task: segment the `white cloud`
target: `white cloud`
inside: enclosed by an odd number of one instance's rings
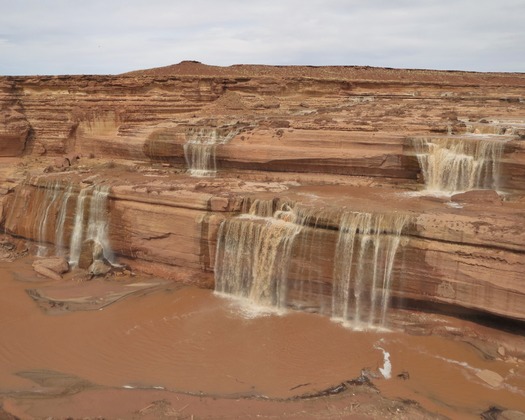
[[[521,20],[525,13],[525,3],[521,0],[341,0],[195,0],[191,1],[179,0],[92,0],[88,2],[68,0],[24,0],[16,1],[0,0],[0,74],[85,73],[114,73],[175,63],[185,59],[195,59],[209,64],[226,65],[237,63],[367,65],[491,71],[525,71],[525,30]]]

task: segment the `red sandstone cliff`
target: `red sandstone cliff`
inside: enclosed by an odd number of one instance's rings
[[[222,220],[240,213],[244,197],[288,198],[314,206],[381,212],[396,210],[409,214],[412,220],[397,257],[391,294],[400,300],[443,304],[525,320],[525,229],[525,96],[525,75],[381,69],[361,67],[294,67],[236,66],[221,68],[186,62],[178,65],[115,76],[41,76],[0,78],[0,156],[5,156],[2,171],[4,228],[13,236],[42,241],[41,214],[47,178],[77,185],[101,182],[111,185],[109,222],[111,246],[121,259],[140,268],[178,279],[181,269],[193,270],[193,282],[211,284],[218,227]],[[443,136],[460,137],[499,135],[505,140],[499,171],[499,196],[485,193],[447,198],[413,197],[405,193],[423,188],[420,170],[411,139]],[[337,231],[335,218],[330,229],[321,231],[314,245],[298,242],[290,268],[289,304],[326,310],[333,279],[333,255]],[[194,178],[185,173],[184,145],[199,133],[212,134],[221,139],[215,147],[218,178]],[[300,296],[294,290],[304,291],[302,268],[312,245],[316,251],[309,259],[317,262],[309,278],[310,297]],[[81,155],[78,165],[72,166],[57,157]],[[74,200],[68,206],[67,221],[72,226]],[[49,221],[56,220],[58,208],[49,206]],[[44,229],[54,232],[54,221]],[[43,238],[53,244],[52,233]]]

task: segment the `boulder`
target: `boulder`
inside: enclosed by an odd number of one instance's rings
[[[503,377],[497,373],[487,369],[485,369],[476,373],[476,376],[492,387],[496,388],[500,386],[503,382]]]
[[[101,276],[105,275],[111,271],[111,266],[104,261],[99,259],[94,261],[93,262],[88,269],[88,272],[93,276]]]
[[[34,271],[43,276],[49,278],[53,280],[61,280],[62,276],[61,275],[42,265],[33,265]]]
[[[451,197],[452,202],[464,203],[468,204],[471,203],[488,204],[497,206],[501,205],[501,198],[497,192],[493,190],[472,190],[466,192],[455,194]]]
[[[525,413],[520,411],[512,410],[504,410],[497,419],[504,420],[525,420]]]
[[[61,257],[49,257],[51,258],[38,259],[33,262],[33,266],[36,272],[36,267],[42,267],[55,273],[59,275],[64,273],[69,270],[69,265],[65,258]]]
[[[78,268],[84,269],[88,269],[93,263],[95,261],[103,258],[103,247],[97,240],[90,239],[83,242],[79,258]]]

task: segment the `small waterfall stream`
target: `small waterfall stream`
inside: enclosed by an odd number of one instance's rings
[[[33,239],[36,243],[38,256],[48,256],[50,246],[54,244],[55,254],[61,256],[67,256],[69,247],[69,261],[72,266],[77,266],[84,240],[91,239],[101,245],[104,257],[110,262],[114,262],[114,256],[111,250],[108,234],[108,221],[107,200],[110,189],[107,185],[92,185],[79,189],[71,182],[56,178],[51,180],[42,177],[28,180],[17,189],[9,212],[6,217],[5,226],[10,233]],[[76,203],[70,199],[76,195]]]
[[[197,129],[192,129],[187,132],[187,142],[183,145],[185,158],[188,170],[191,176],[200,177],[211,177],[215,176],[217,171],[216,156],[216,150],[217,146],[228,142],[237,134],[237,130],[229,130],[213,128],[201,128]]]
[[[60,208],[58,212],[56,224],[56,232],[55,241],[56,251],[57,255],[61,256],[65,256],[65,231],[64,227],[66,223],[67,212],[68,208],[69,198],[71,197],[73,190],[73,186],[70,182],[66,188],[64,192],[63,198],[61,200]]]
[[[492,138],[462,138],[444,137],[446,138],[413,138],[413,143],[425,182],[427,191],[451,193],[479,189],[497,189],[498,183],[498,168],[505,141]]]
[[[67,211],[67,204],[72,191],[72,184],[66,184],[58,180],[40,180],[34,177],[24,183],[18,188],[9,214],[6,219],[6,224],[16,227],[23,226],[28,236],[34,238],[37,244],[37,255],[42,257],[47,255],[49,251],[49,245],[54,243],[58,253],[63,245],[63,237],[64,233],[63,226]],[[33,193],[29,194],[28,188],[34,188]],[[30,221],[24,223],[25,218]]]
[[[378,326],[386,326],[389,301],[395,255],[400,243],[402,230],[408,221],[408,216],[399,214],[376,214],[360,212],[344,212],[341,218],[334,265],[332,317],[343,322],[350,322],[355,328]]]
[[[85,202],[88,195],[89,188],[81,189],[77,197],[73,227],[70,243],[70,250],[69,261],[70,265],[74,266],[78,265],[82,242],[84,229],[84,220]]]
[[[294,216],[291,210],[287,209],[276,211],[273,216],[266,216],[268,208],[271,204],[260,205],[259,201],[252,205],[250,213],[226,220],[221,224],[218,236],[217,254],[215,271],[216,291],[234,296],[248,299],[256,305],[278,308],[284,308],[286,297],[286,283],[291,252],[294,240],[302,227],[294,223]],[[260,209],[264,209],[265,216],[261,216],[256,214]]]
[[[38,249],[37,254],[39,256],[45,256],[47,253],[47,248],[46,243],[50,242],[48,237],[47,237],[48,221],[50,210],[54,207],[57,200],[61,195],[62,191],[60,182],[56,181],[54,182],[46,183],[45,188],[46,199],[42,200],[40,210],[38,214],[39,217],[35,219],[37,234]]]
[[[103,249],[104,256],[108,261],[113,262],[114,257],[109,243],[108,232],[107,205],[107,198],[109,194],[109,187],[104,185],[91,186],[81,189],[78,195],[77,200],[72,234],[70,244],[70,254],[69,261],[70,265],[74,267],[78,265],[82,247],[82,243],[86,240],[93,240],[101,245]],[[87,202],[89,202],[89,207],[87,207]],[[86,207],[88,211],[86,216]]]

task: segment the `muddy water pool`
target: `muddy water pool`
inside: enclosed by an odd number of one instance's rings
[[[488,359],[473,346],[460,340],[434,336],[415,336],[397,332],[357,332],[318,315],[290,311],[284,314],[265,313],[217,295],[211,291],[192,287],[167,287],[150,294],[131,297],[97,311],[80,311],[51,315],[43,312],[28,295],[25,289],[57,284],[38,279],[27,259],[12,263],[0,262],[0,395],[23,399],[31,395],[51,395],[56,384],[46,379],[53,371],[81,378],[72,394],[94,388],[113,392],[117,390],[155,390],[222,399],[259,397],[270,402],[319,392],[366,373],[385,398],[417,401],[424,409],[453,418],[479,418],[480,413],[492,406],[525,411],[525,364],[514,358]],[[497,373],[502,379],[501,384],[491,386],[477,375],[485,370]]]

